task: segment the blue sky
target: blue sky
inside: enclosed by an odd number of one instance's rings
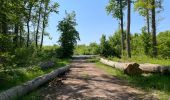
[[[58,2],[60,6],[59,9],[59,14],[54,14],[50,15],[49,22],[49,24],[46,30],[50,33],[50,35],[52,38],[52,40],[45,38],[44,43],[44,45],[50,45],[57,44],[58,39],[60,35],[58,31],[57,33],[57,27],[58,21],[62,20],[65,15],[65,10],[68,12],[76,11],[76,17],[78,25],[77,27],[76,27],[80,34],[81,41],[78,42],[78,44],[88,44],[92,42],[96,42],[99,43],[100,38],[102,34],[106,34],[108,36],[112,35],[118,28],[118,22],[117,20],[112,18],[111,16],[106,14],[105,7],[109,1],[107,0],[53,0],[54,2]],[[164,11],[160,14],[157,16],[161,19],[163,19],[158,23],[157,32],[157,33],[161,31],[170,30],[170,8],[169,3],[170,5],[170,0],[164,0],[164,4],[163,2],[164,7]],[[141,27],[143,27],[145,23],[144,18],[139,15],[138,13],[133,11],[133,7],[132,9],[132,12],[131,17],[132,15],[131,29],[131,33],[135,33],[138,32],[138,34],[141,30]],[[126,16],[124,16],[125,18],[125,22],[126,20]],[[126,25],[124,28],[126,29]]]

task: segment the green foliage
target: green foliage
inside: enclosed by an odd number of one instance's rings
[[[112,56],[117,56],[117,54],[115,52],[114,48],[112,47],[111,46],[107,40],[106,41],[106,36],[104,35],[103,34],[100,40],[100,55],[105,57]]]
[[[126,0],[109,0],[109,2],[107,6],[106,7],[106,11],[107,13],[112,15],[113,19],[114,18],[120,19],[122,17],[120,16],[124,16],[122,15],[121,14],[120,9],[126,9],[125,8],[127,4]],[[121,8],[120,1],[122,4],[122,8]]]
[[[150,55],[151,53],[151,45],[152,47],[151,42],[151,34],[146,32],[146,27],[144,27],[143,26],[142,31],[141,37],[143,42],[142,45],[143,43],[144,52],[146,55]]]
[[[74,54],[77,55],[95,55],[99,54],[99,45],[98,44],[94,42],[95,43],[91,43],[88,45],[77,45],[74,51]]]
[[[14,56],[15,55],[13,59],[13,63],[14,61],[16,65],[17,63],[17,66],[21,66],[25,64],[29,64],[33,56],[34,52],[34,48],[32,47],[28,47],[30,48],[16,48],[14,52]]]
[[[76,17],[75,12],[73,12],[70,14],[66,13],[66,17],[61,21],[59,22],[58,27],[58,31],[60,31],[61,35],[59,39],[59,41],[61,48],[62,54],[61,52],[62,57],[61,55],[62,58],[67,58],[72,56],[73,54],[74,47],[77,43],[77,40],[80,40],[78,31],[76,30],[75,26],[77,25],[75,17],[75,15]]]
[[[164,32],[160,32],[157,37],[158,41],[158,54],[162,57],[168,59],[166,58],[170,58],[170,31],[166,31]]]
[[[119,31],[121,30],[117,31],[111,36],[110,36],[108,41],[110,45],[114,50],[117,57],[120,57],[121,55],[121,39],[120,41],[121,37],[121,31]],[[125,32],[124,31],[124,33],[125,33]]]
[[[135,34],[131,36],[131,45],[132,51],[132,55],[143,55],[144,54],[143,50],[144,52],[143,46],[143,42],[141,38],[141,35],[139,33],[135,33]],[[132,56],[132,58],[133,58],[133,57]]]

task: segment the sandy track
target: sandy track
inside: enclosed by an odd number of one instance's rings
[[[61,78],[65,80],[58,80],[58,79],[51,82],[52,85],[45,88],[41,91],[42,95],[44,100],[154,100],[156,99],[152,96],[147,95],[147,93],[140,91],[129,86],[123,81],[115,77],[109,75],[100,69],[96,68],[94,63],[90,63],[85,61],[86,60],[79,59],[77,60],[73,60],[73,61],[71,65],[71,70],[65,77]]]

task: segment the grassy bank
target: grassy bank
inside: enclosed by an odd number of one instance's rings
[[[115,76],[123,80],[127,81],[130,86],[138,88],[153,94],[155,94],[162,100],[168,100],[170,97],[170,83],[169,85],[170,80],[169,76],[164,76],[157,74],[149,74],[145,75],[147,74],[140,76],[129,76],[125,74],[121,71],[117,69],[115,69],[111,67],[101,64],[103,63],[96,62],[97,67],[105,71],[109,74],[113,76]]]
[[[142,64],[140,63],[144,63],[159,64],[165,66],[170,66],[170,59],[155,58],[153,58],[145,56],[133,56],[132,58],[122,57],[121,59],[119,58],[108,58],[113,61],[126,62],[136,62]]]
[[[54,66],[46,70],[42,70],[40,67],[35,65],[31,67],[27,68],[28,67],[23,67],[22,70],[12,70],[5,73],[4,72],[0,73],[1,74],[0,77],[1,75],[0,84],[0,92],[2,92],[4,90],[8,89],[12,87],[23,83],[30,80],[34,79],[34,78],[48,73],[51,72],[51,71],[64,66],[65,65],[69,63],[69,60],[67,59],[61,59],[53,58],[53,60],[55,64]],[[5,78],[2,78],[3,77]]]

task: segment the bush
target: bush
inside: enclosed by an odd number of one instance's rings
[[[28,48],[19,48],[15,49],[14,55],[15,55],[13,59],[13,61],[16,65],[17,63],[17,66],[21,66],[27,64],[29,64],[31,59],[33,58],[34,50],[34,48],[32,47]]]
[[[167,31],[159,33],[157,37],[158,41],[158,52],[159,56],[160,56],[164,58],[170,58],[170,31]]]

